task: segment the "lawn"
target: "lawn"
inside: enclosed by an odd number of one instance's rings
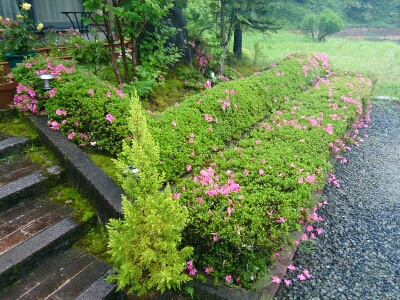
[[[315,52],[324,53],[328,55],[333,68],[343,70],[355,71],[373,79],[375,84],[373,92],[373,96],[385,95],[400,98],[400,44],[388,41],[380,42],[355,39],[335,38],[328,38],[326,42],[322,43],[315,43],[310,41],[303,35],[285,31],[280,31],[276,34],[272,34],[266,37],[261,34],[248,33],[243,35],[243,52],[249,54],[253,61],[255,50],[254,46],[258,41],[262,49],[259,55],[259,67],[262,68],[271,63],[278,61],[287,55],[293,52]]]

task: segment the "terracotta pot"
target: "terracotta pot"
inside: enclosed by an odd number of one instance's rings
[[[10,66],[8,62],[0,62],[0,64],[3,68],[1,74],[5,75],[9,74],[11,70],[10,71]]]
[[[9,106],[12,102],[17,84],[17,82],[13,81],[12,82],[4,84],[1,84],[0,82],[0,108],[9,108]]]

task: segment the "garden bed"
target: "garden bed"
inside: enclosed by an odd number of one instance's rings
[[[194,247],[194,253],[186,268],[191,276],[197,273],[196,267],[214,278],[214,282],[224,281],[223,286],[231,287],[236,285],[257,290],[257,292],[238,291],[256,298],[265,292],[264,287],[257,289],[260,284],[276,285],[281,279],[268,277],[268,268],[299,240],[293,240],[291,233],[299,230],[306,224],[312,228],[301,236],[301,240],[314,239],[320,232],[311,224],[319,220],[315,203],[310,202],[313,192],[322,188],[326,181],[339,185],[332,172],[331,158],[347,148],[349,143],[357,143],[357,129],[365,120],[372,83],[360,75],[331,73],[327,57],[323,55],[294,54],[264,72],[245,79],[221,84],[198,95],[190,97],[180,104],[160,114],[151,113],[148,121],[149,131],[160,146],[161,163],[156,167],[167,175],[166,181],[177,181],[174,197],[188,211],[189,219],[183,238],[183,245]],[[55,90],[49,92],[45,108],[52,119],[47,123],[52,130],[60,130],[81,147],[104,148],[112,153],[119,152],[123,139],[129,147],[131,138],[126,124],[128,100],[122,91],[111,88],[92,76],[90,85],[77,79],[89,76],[82,72],[73,73],[72,68],[51,67],[63,78],[62,85],[55,81]],[[101,221],[120,216],[120,193],[112,195],[112,206],[104,211],[116,210],[116,214],[101,214]],[[70,178],[78,184],[91,177],[94,169],[77,159],[78,168],[87,169],[89,173],[78,178],[72,169]],[[146,169],[146,162],[139,162],[131,168]],[[69,154],[61,152],[67,164],[72,164]],[[20,99],[20,109],[34,102],[24,103]],[[27,68],[19,74],[29,74]],[[30,95],[29,90],[21,89],[24,93]],[[45,121],[40,121],[42,128]]]

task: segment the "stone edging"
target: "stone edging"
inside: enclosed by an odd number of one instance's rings
[[[50,131],[47,125],[47,118],[43,117],[33,116],[28,118],[37,129],[40,139],[57,157],[65,169],[68,180],[74,186],[94,204],[97,214],[98,219],[100,223],[106,224],[110,218],[119,218],[122,216],[121,209],[121,195],[124,194],[123,190],[109,177],[84,153],[75,144],[70,141],[59,131]]]

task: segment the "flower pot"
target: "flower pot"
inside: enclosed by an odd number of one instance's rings
[[[17,84],[17,82],[13,81],[12,82],[6,83],[4,84],[0,83],[0,109],[8,108],[9,106],[12,102],[16,88]]]
[[[0,62],[0,66],[4,67],[2,69],[2,70],[1,74],[6,75],[11,72],[10,67],[8,62]]]
[[[8,53],[4,54],[4,55],[7,59],[11,69],[15,68],[16,67],[18,63],[22,63],[25,57],[37,55],[37,52],[31,52],[29,53],[20,54],[12,53]]]

